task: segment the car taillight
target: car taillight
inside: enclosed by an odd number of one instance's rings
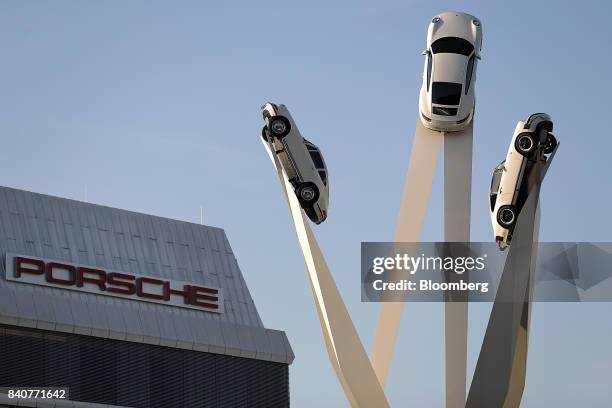
[[[497,243],[501,242],[503,238],[500,236],[496,236],[495,239],[496,243]]]

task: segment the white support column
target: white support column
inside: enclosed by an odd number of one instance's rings
[[[463,131],[444,134],[444,242],[470,242],[472,161],[473,133],[473,126]],[[465,407],[466,393],[468,323],[468,305],[466,297],[466,302],[445,302],[445,358],[446,408],[461,408]]]
[[[538,162],[527,178],[529,195],[520,213],[514,230],[513,242],[509,250],[483,341],[466,404],[466,408],[490,407],[516,408],[520,405],[525,385],[527,356],[530,324],[531,306],[538,247],[540,214],[539,199],[541,184],[556,153],[556,148],[544,163]]]
[[[439,132],[428,129],[423,126],[419,118],[417,118],[415,133],[411,150],[407,173],[405,180],[404,189],[397,222],[395,242],[419,242],[435,174],[439,155],[443,139],[443,135]],[[381,385],[385,386],[395,347],[397,335],[404,306],[404,302],[382,302],[371,356],[373,366]]]
[[[319,318],[323,335],[330,360],[352,408],[384,408],[389,406],[384,393],[336,285],[308,222],[303,213],[299,203],[277,157],[266,143],[264,143],[276,170],[277,174],[291,213],[296,232],[305,261],[314,301]]]

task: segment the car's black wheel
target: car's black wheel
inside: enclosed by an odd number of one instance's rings
[[[261,136],[263,140],[267,143],[269,141],[268,139],[267,130],[267,126],[264,125],[262,128],[262,131]]]
[[[513,206],[508,205],[504,205],[499,208],[497,214],[497,220],[499,224],[503,227],[508,228],[512,227],[516,221],[516,212]]]
[[[280,139],[287,135],[290,131],[291,127],[289,120],[283,116],[275,116],[270,119],[269,128],[270,134],[275,137]]]
[[[536,142],[532,134],[528,133],[522,133],[517,136],[515,143],[515,148],[518,152],[524,156],[531,156],[536,149]]]
[[[302,203],[307,204],[313,204],[318,200],[319,196],[319,191],[317,187],[314,183],[310,182],[306,182],[301,184],[297,187],[296,191],[298,198]]]
[[[555,149],[557,145],[557,141],[555,137],[552,133],[548,133],[544,145],[544,154],[548,154],[552,153]]]

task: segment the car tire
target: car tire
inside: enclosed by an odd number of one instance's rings
[[[513,206],[509,205],[504,205],[499,208],[497,214],[497,220],[500,226],[506,228],[510,228],[515,224],[517,216],[516,211]]]
[[[296,192],[298,198],[301,203],[310,205],[315,203],[319,197],[319,191],[317,187],[314,183],[310,182],[306,182],[298,185]]]
[[[269,125],[268,129],[271,136],[281,139],[287,135],[291,131],[291,126],[289,120],[283,116],[274,116],[269,119]]]
[[[262,128],[261,136],[264,142],[268,143],[269,142],[267,132],[267,126],[264,125]]]
[[[555,137],[552,133],[548,133],[544,145],[544,153],[546,154],[550,154],[554,151],[557,146],[557,141]]]
[[[531,157],[536,150],[537,146],[536,141],[531,133],[521,133],[516,137],[515,144],[515,149],[522,155],[526,157]]]

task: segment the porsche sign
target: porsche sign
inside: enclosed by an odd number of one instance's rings
[[[220,289],[178,281],[104,269],[64,262],[48,260],[30,256],[6,254],[6,280],[10,281],[58,288],[143,301],[212,312],[222,312],[222,305]]]

